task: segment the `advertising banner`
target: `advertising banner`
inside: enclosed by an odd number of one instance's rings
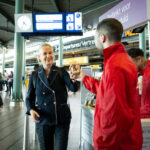
[[[138,25],[143,23],[147,21],[148,20],[147,9],[147,1],[145,0],[124,0],[117,5],[111,9],[101,16],[99,18],[99,22],[104,19],[107,18],[115,18],[119,20],[123,24],[124,30],[126,30],[133,27],[138,26]]]

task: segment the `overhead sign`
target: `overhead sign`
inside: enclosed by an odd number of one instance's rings
[[[73,12],[69,13],[39,13],[34,13],[33,16],[33,26],[34,32],[69,32],[67,33],[74,32],[82,32],[82,13],[80,12]]]
[[[123,32],[122,38],[127,37],[138,35],[140,34],[138,33],[133,33],[129,30],[125,32]]]
[[[82,13],[80,12],[70,12],[68,13],[42,13],[24,14],[15,14],[15,26],[17,26],[17,27],[15,31],[17,32],[21,32],[23,36],[28,36],[47,35],[55,35],[53,36],[60,35],[81,35],[83,34],[82,29]],[[32,30],[30,29],[31,27],[32,29]],[[30,18],[29,16],[30,14]]]
[[[108,11],[103,15],[99,17],[99,22],[104,19],[109,18],[115,18],[119,20],[123,24],[124,30],[126,30],[132,27],[134,27],[138,25],[147,21],[148,20],[147,5],[147,0],[123,0],[117,5]]]
[[[90,37],[84,38],[82,39],[69,42],[63,44],[63,51],[65,52],[70,51],[81,50],[86,49],[90,49],[95,48],[95,44],[94,37],[92,36]],[[56,52],[60,51],[59,50],[59,45],[54,45],[53,47],[53,51]]]
[[[139,33],[133,33],[129,30],[125,32],[125,37],[132,36],[139,35]]]
[[[33,14],[33,22],[34,32],[55,32],[53,31],[57,32],[60,31],[58,32],[62,32],[66,31],[64,29],[64,25],[63,20],[64,14],[60,13],[62,14],[56,13],[51,14],[47,14],[41,13],[43,14]]]
[[[71,64],[87,64],[88,62],[88,56],[82,56],[84,57],[79,57],[69,58],[63,59],[63,65],[68,66]],[[57,65],[58,61],[58,59],[56,62]]]
[[[76,31],[81,32],[82,30],[82,14],[78,12],[74,12],[76,13],[66,13],[66,31],[69,32],[78,32]]]

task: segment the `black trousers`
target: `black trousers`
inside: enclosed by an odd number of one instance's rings
[[[54,146],[55,148],[55,150],[67,150],[68,141],[68,137],[70,125],[71,124],[55,125],[54,126],[42,125],[44,126],[36,124],[36,131],[37,133],[40,146],[40,150],[54,150]]]

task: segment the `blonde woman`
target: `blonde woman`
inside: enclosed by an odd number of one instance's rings
[[[53,48],[48,44],[43,44],[39,50],[39,54],[38,58],[40,59],[41,63],[41,65],[37,71],[33,72],[30,78],[28,91],[28,95],[26,99],[26,103],[27,109],[28,114],[31,114],[33,120],[36,124],[36,131],[39,139],[40,147],[41,150],[53,150],[55,146],[55,148],[55,150],[67,150],[68,136],[70,124],[71,117],[71,113],[69,108],[67,104],[67,96],[68,98],[67,88],[75,93],[79,88],[80,83],[78,81],[72,82],[69,75],[65,69],[56,67],[53,63],[54,59]],[[55,140],[55,145],[54,144],[54,138]]]

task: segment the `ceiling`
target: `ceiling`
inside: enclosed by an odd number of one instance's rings
[[[91,30],[96,27],[97,22],[98,24],[98,19],[100,15],[101,15],[114,6],[122,0],[24,0],[25,5],[24,11],[25,13],[38,12],[68,12],[81,11],[83,14],[83,27],[84,31],[89,30]],[[14,47],[14,26],[15,26],[14,22],[15,4],[15,0],[0,0],[0,42],[1,46],[4,46],[9,49]],[[30,41],[33,42],[41,41],[41,40],[45,41],[47,38],[50,39],[51,37],[30,37]]]

